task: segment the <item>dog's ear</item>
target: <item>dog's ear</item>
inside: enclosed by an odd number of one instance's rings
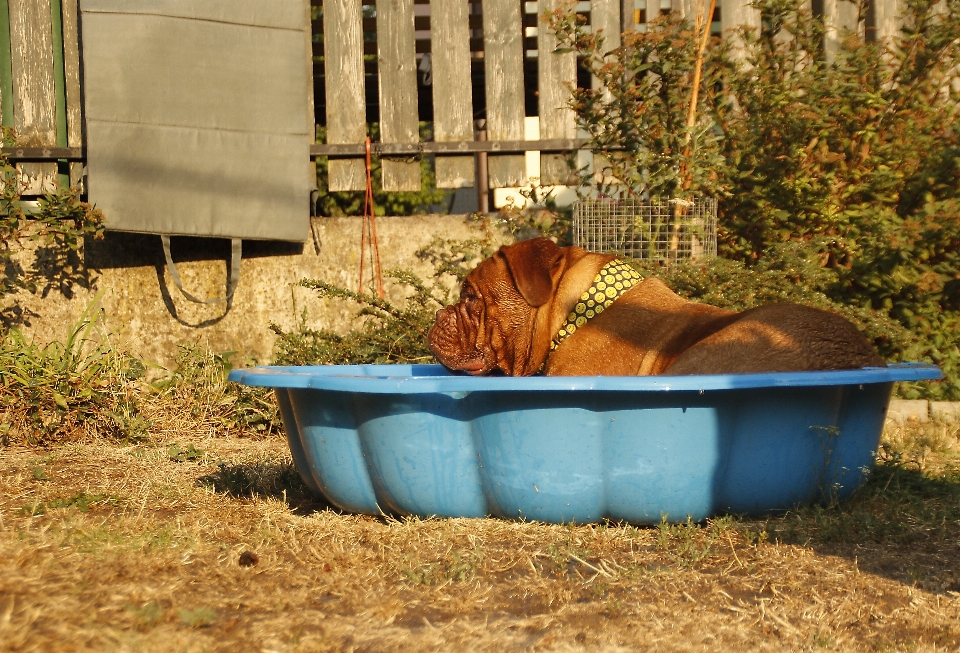
[[[533,307],[539,307],[547,303],[553,295],[555,277],[554,272],[563,257],[563,250],[548,238],[536,238],[500,248],[499,252],[503,256],[515,284],[525,301]]]

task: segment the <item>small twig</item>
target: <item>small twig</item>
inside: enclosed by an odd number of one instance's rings
[[[578,562],[592,570],[600,574],[602,574],[608,577],[613,578],[611,574],[607,572],[602,569],[592,565],[584,560],[573,554],[568,554],[570,558]]]
[[[777,623],[789,631],[795,633],[798,631],[794,626],[784,619],[780,617],[772,611],[766,613]]]
[[[726,534],[729,543],[731,547],[731,550],[736,561],[742,569],[744,567],[743,563],[742,563],[737,555],[729,530]]]

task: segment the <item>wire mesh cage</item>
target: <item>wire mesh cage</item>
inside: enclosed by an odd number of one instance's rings
[[[573,210],[573,232],[575,244],[591,251],[618,254],[638,259],[668,263],[683,260],[694,260],[717,255],[717,202],[715,198],[698,198],[692,201],[678,200],[632,200],[600,199],[582,200],[575,203]]]

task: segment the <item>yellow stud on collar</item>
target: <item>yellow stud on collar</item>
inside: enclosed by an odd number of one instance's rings
[[[614,259],[604,266],[597,274],[590,288],[581,295],[580,299],[568,316],[566,321],[551,342],[551,351],[557,348],[563,340],[585,324],[590,319],[601,313],[630,288],[642,281],[642,277],[631,267],[620,259]]]

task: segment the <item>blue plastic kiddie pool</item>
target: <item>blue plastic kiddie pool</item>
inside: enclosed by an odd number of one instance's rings
[[[587,523],[605,519],[642,523],[703,519],[724,512],[758,514],[829,497],[846,498],[864,481],[874,460],[894,382],[941,379],[940,370],[931,364],[907,363],[845,371],[694,376],[600,377],[479,377],[452,375],[439,365],[382,365],[254,368],[230,372],[231,381],[275,389],[296,468],[312,491],[343,510],[361,513],[462,517],[494,516],[546,521]]]

